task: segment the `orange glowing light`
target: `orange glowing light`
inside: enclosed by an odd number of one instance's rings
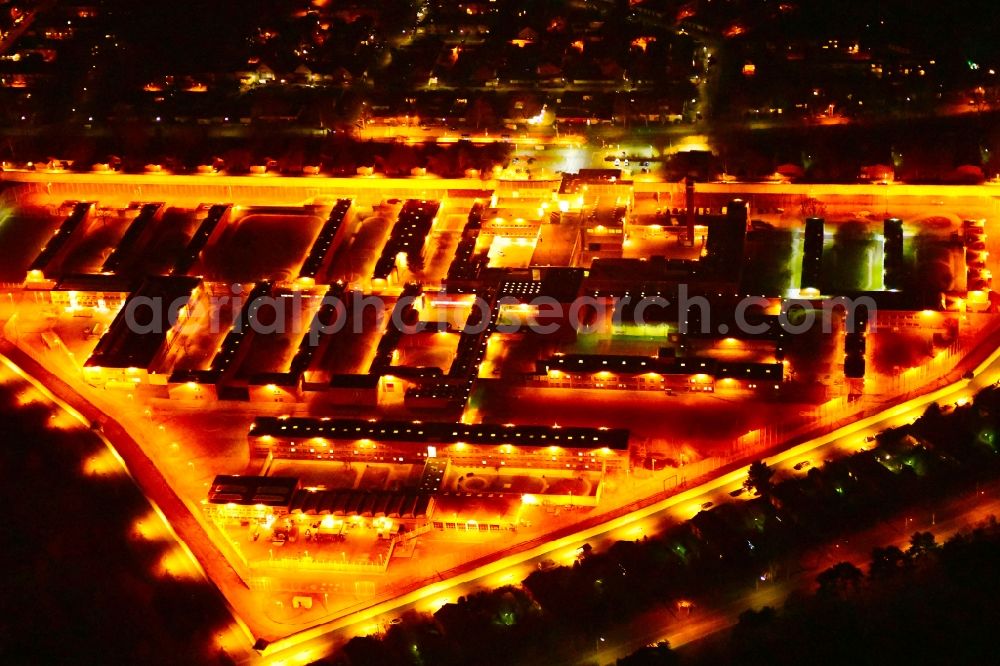
[[[123,473],[123,468],[120,461],[116,458],[114,453],[107,449],[103,449],[97,453],[85,459],[83,467],[84,474],[91,477],[117,476]]]
[[[198,569],[181,547],[178,546],[166,552],[161,559],[155,572],[158,576],[184,580],[200,580],[201,577]]]
[[[643,36],[632,40],[631,45],[633,47],[638,48],[645,53],[649,44],[656,41],[656,37],[649,37]]]

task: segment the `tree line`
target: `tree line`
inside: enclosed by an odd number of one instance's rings
[[[619,541],[602,553],[585,548],[574,565],[533,572],[520,586],[506,586],[461,597],[432,614],[409,613],[382,635],[352,639],[325,664],[505,664],[550,663],[557,654],[565,658],[594,648],[595,640],[611,628],[659,605],[672,609],[680,602],[706,603],[754,586],[759,577],[778,576],[793,569],[807,550],[886,519],[909,507],[927,507],[972,484],[1000,477],[997,435],[1000,424],[1000,389],[989,387],[964,406],[942,408],[934,403],[913,423],[884,431],[855,454],[810,467],[809,472],[774,482],[773,471],[760,461],[751,465],[746,484],[753,497],[716,506],[657,535],[633,541]],[[874,575],[905,569],[935,547],[920,535],[902,555],[890,550],[878,553]],[[841,565],[819,577],[822,598],[841,599],[863,584],[858,572]]]

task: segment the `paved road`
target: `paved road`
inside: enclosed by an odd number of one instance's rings
[[[737,592],[724,602],[708,605],[702,604],[689,615],[672,609],[659,608],[638,616],[632,621],[607,634],[604,641],[594,640],[601,649],[590,654],[583,654],[569,664],[610,664],[644,646],[666,640],[675,648],[704,638],[737,624],[741,613],[749,609],[759,609],[765,606],[779,607],[793,592],[815,590],[817,574],[839,562],[849,562],[862,569],[869,564],[873,548],[895,545],[905,550],[910,535],[916,531],[930,531],[941,544],[955,533],[993,515],[1000,516],[1000,481],[929,508],[908,511],[868,529],[844,537],[808,553],[800,559],[799,570],[786,578],[758,583],[755,589]]]
[[[321,656],[350,636],[372,632],[407,609],[429,610],[478,588],[519,582],[543,560],[572,561],[577,548],[588,542],[598,548],[620,539],[633,539],[657,533],[667,524],[690,518],[707,502],[730,501],[728,493],[740,485],[745,475],[745,468],[730,470],[697,487],[615,518],[550,540],[543,540],[501,560],[461,571],[442,573],[442,578],[406,595],[369,607],[315,629],[276,643],[268,652],[268,659],[284,660],[289,666]],[[950,386],[848,425],[834,432],[797,445],[771,457],[768,462],[785,474],[793,474],[792,466],[806,458],[815,464],[825,459],[856,450],[865,437],[886,427],[910,420],[932,401],[955,401],[1000,378],[999,350],[980,366],[973,381],[962,380]],[[227,595],[237,608],[253,608],[255,604],[240,587],[238,577],[211,546],[185,504],[172,491],[152,464],[125,434],[120,438],[111,431],[116,424],[112,421],[105,427],[145,493],[161,507],[215,582],[227,590]],[[21,358],[17,361],[55,391],[58,381],[30,359]],[[75,387],[65,386],[60,395],[67,393],[75,393]]]
[[[585,543],[601,548],[621,539],[634,539],[657,533],[666,526],[691,517],[707,502],[730,501],[729,492],[740,486],[746,474],[746,468],[740,466],[694,488],[599,524],[552,539],[542,539],[523,550],[497,561],[473,565],[469,569],[442,573],[439,579],[409,593],[363,609],[329,623],[276,642],[267,651],[266,663],[284,662],[288,666],[308,662],[328,653],[352,636],[376,632],[389,621],[408,609],[433,610],[463,594],[479,589],[520,582],[542,561],[549,559],[562,563],[572,562],[578,548]],[[961,380],[947,387],[888,409],[874,416],[858,420],[831,433],[815,438],[771,456],[767,462],[782,474],[794,474],[793,466],[806,458],[814,462],[857,450],[867,435],[914,418],[932,401],[946,402],[966,398],[976,390],[1000,379],[1000,349],[984,360],[976,370],[974,380]],[[116,446],[144,491],[164,512],[207,569],[211,578],[226,590],[236,608],[254,608],[253,601],[246,598],[234,572],[213,552],[207,558],[204,537],[190,539],[201,530],[183,504],[170,490],[150,462],[128,444],[129,439],[113,436]],[[46,386],[59,390],[60,394],[73,391],[21,353],[17,363],[44,377]],[[706,629],[687,629],[693,636]],[[118,434],[110,431],[112,421],[105,428],[109,436]]]
[[[288,666],[299,663],[298,659],[315,658],[328,653],[353,636],[379,632],[393,618],[408,610],[431,611],[474,590],[521,582],[540,562],[551,559],[558,563],[570,563],[583,543],[589,543],[599,550],[620,539],[634,539],[653,534],[696,514],[706,502],[735,501],[728,494],[742,485],[748,467],[740,467],[662,501],[593,527],[549,542],[430,585],[400,597],[365,609],[276,643],[267,653],[269,663],[283,662]],[[940,389],[887,409],[875,415],[858,420],[835,431],[789,448],[764,460],[781,474],[806,473],[807,469],[795,472],[794,465],[809,459],[815,464],[826,459],[855,452],[865,444],[865,438],[886,428],[912,421],[932,402],[951,403],[968,398],[979,389],[1000,381],[1000,352],[998,348],[974,370],[974,380],[963,379]],[[731,624],[724,612],[714,619],[693,618],[691,626],[681,628],[673,634],[673,640],[684,642]],[[780,598],[781,590],[766,591],[761,600]]]
[[[550,541],[544,541],[527,550],[449,577],[443,573],[442,579],[409,593],[275,643],[267,652],[266,663],[306,663],[328,653],[350,637],[379,631],[393,618],[410,609],[430,611],[476,589],[521,582],[539,563],[550,558],[560,563],[572,562],[580,545],[589,543],[599,549],[621,539],[634,539],[657,533],[667,526],[692,517],[707,502],[732,501],[728,493],[740,486],[746,474],[746,467],[741,467],[662,501],[584,530]],[[961,380],[947,387],[855,422],[836,431],[792,447],[766,460],[782,474],[795,474],[793,466],[804,459],[818,461],[857,450],[867,435],[914,418],[932,401],[951,402],[970,396],[974,391],[1000,380],[1000,355],[1000,349],[981,363],[974,380]],[[671,634],[672,640],[683,642],[726,626],[730,616],[723,610],[715,617],[693,619],[690,625],[680,627]],[[187,537],[197,526],[175,518],[184,507],[173,493],[155,492],[156,503],[163,507],[180,533]],[[135,451],[121,448],[122,438],[114,436],[116,447],[129,459],[129,468],[147,493],[149,487],[164,489],[166,484],[160,479],[146,476],[156,471],[135,466]],[[235,579],[232,570],[211,571],[216,565],[209,561],[210,575],[216,582]],[[36,372],[46,373],[22,355],[18,360]],[[54,377],[48,376],[48,385],[58,384]],[[237,585],[223,585],[231,594]],[[201,544],[196,540],[193,547],[201,552]],[[199,559],[204,565],[203,553],[199,552]],[[74,409],[59,401],[68,411]],[[780,589],[767,593],[777,595]]]

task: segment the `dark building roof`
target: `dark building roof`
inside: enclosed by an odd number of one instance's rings
[[[606,372],[622,375],[630,375],[651,373],[668,375],[691,374],[703,374],[721,378],[760,379],[779,381],[783,378],[783,365],[779,363],[741,363],[725,362],[709,358],[688,357],[682,358],[663,357],[655,358],[642,356],[570,354],[551,358],[537,362],[537,368],[540,373],[556,370],[571,373],[589,373]]]
[[[422,252],[435,218],[440,208],[440,202],[411,199],[405,202],[380,257],[376,263],[373,276],[378,279],[387,279],[395,266],[397,254],[404,253],[410,265],[417,266],[422,262]]]
[[[353,203],[351,199],[339,199],[332,209],[330,214],[316,238],[310,251],[299,272],[300,277],[314,278],[319,271],[327,257],[330,249],[340,232],[345,228],[344,224]]]
[[[181,276],[154,276],[146,278],[140,288],[129,297],[86,363],[87,367],[134,368],[149,368],[159,352],[173,323],[169,319],[177,314],[177,304],[186,304],[192,293],[201,283],[201,278]],[[136,324],[153,330],[138,332],[133,330]]]
[[[529,301],[534,298],[542,297],[551,298],[560,303],[571,303],[578,295],[586,271],[581,268],[551,267],[549,268],[536,268],[523,271],[513,271],[501,282],[497,298],[511,297],[520,300]]]
[[[316,490],[302,489],[295,492],[288,507],[290,512],[298,512],[309,515],[317,515],[326,514],[338,516],[349,516],[356,515],[368,517],[419,518],[427,516],[431,500],[431,496],[410,491],[394,492],[368,492],[360,490]]]
[[[252,331],[251,321],[260,305],[260,300],[271,293],[272,285],[266,280],[255,284],[248,294],[238,317],[224,339],[217,354],[213,358],[211,364],[211,370],[220,373],[224,373],[230,368],[238,353],[241,346],[247,338],[248,329]]]
[[[48,265],[59,253],[69,240],[76,229],[80,227],[93,207],[93,203],[85,202],[74,203],[71,214],[65,218],[56,232],[48,241],[39,254],[29,266],[29,270],[44,270]]]
[[[748,213],[746,203],[739,199],[734,199],[728,203],[726,214],[722,216],[707,216],[708,233],[705,263],[719,279],[739,281],[745,257],[747,222]]]
[[[299,483],[298,479],[293,477],[274,477],[223,475],[217,475],[214,480],[208,494],[208,502],[214,504],[226,504],[230,503],[240,505],[288,506]]]
[[[176,260],[173,269],[174,274],[184,274],[192,268],[205,247],[213,232],[231,208],[231,204],[215,204],[210,207],[207,214],[189,241],[185,250]]]
[[[719,378],[749,379],[781,381],[784,373],[784,366],[779,363],[743,363],[721,362],[717,364],[715,376]]]
[[[431,381],[412,387],[406,391],[405,399],[409,404],[429,403],[458,408],[464,406],[468,399],[473,381],[473,378],[463,379],[455,379],[447,378],[436,380],[431,377]]]
[[[126,293],[134,291],[136,287],[135,281],[118,275],[92,274],[70,274],[61,277],[56,283],[52,290],[57,291],[106,292],[121,292]]]
[[[690,338],[711,339],[724,339],[733,338],[741,340],[782,340],[786,335],[779,316],[746,312],[742,321],[737,321],[735,314],[735,299],[719,298],[708,298],[712,308],[707,326],[702,326],[701,307],[691,307],[686,334]],[[744,322],[753,329],[748,331]],[[719,333],[723,329],[727,333]]]
[[[376,389],[380,380],[380,375],[366,374],[339,374],[332,376],[329,384],[331,388],[360,389]]]
[[[421,292],[420,284],[408,283],[404,288],[400,297],[396,302],[385,330],[377,345],[375,355],[369,367],[370,374],[379,375],[387,373],[392,361],[392,355],[404,333],[396,323],[401,322],[406,322],[411,315],[416,315],[413,305],[413,301]]]
[[[271,385],[283,387],[292,387],[297,385],[299,377],[298,374],[290,372],[265,372],[251,375],[248,379],[248,385],[253,386],[264,386]]]
[[[608,429],[581,427],[564,427],[533,425],[469,424],[435,422],[425,423],[402,421],[370,421],[350,419],[322,419],[303,417],[277,417],[263,416],[256,418],[249,433],[251,437],[268,436],[290,438],[308,438],[319,437],[338,440],[369,440],[439,444],[465,443],[474,444],[529,446],[559,446],[571,448],[627,450],[629,433],[627,429]]]
[[[446,282],[450,283],[473,280],[477,277],[482,267],[487,263],[482,256],[477,261],[473,260],[478,237],[481,229],[484,205],[477,201],[471,208],[467,221],[463,229],[463,235],[456,248],[448,272]]]
[[[164,205],[161,203],[138,204],[140,213],[132,221],[112,252],[103,265],[102,272],[113,273],[119,269],[125,257],[131,253],[146,230],[155,219]]]
[[[593,261],[588,276],[587,287],[590,288],[591,284],[605,281],[633,287],[637,292],[645,285],[658,285],[687,279],[697,272],[698,262],[693,260],[667,259],[662,256],[653,256],[648,259],[630,258],[598,258]]]

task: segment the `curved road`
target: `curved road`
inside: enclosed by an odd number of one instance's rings
[[[273,643],[264,650],[264,662],[291,666],[310,662],[330,652],[351,637],[378,632],[406,610],[432,611],[460,596],[478,589],[518,583],[546,559],[565,564],[575,559],[577,549],[587,542],[599,549],[617,540],[630,540],[657,533],[666,526],[692,517],[708,502],[734,501],[728,493],[742,486],[747,467],[742,466],[727,471],[697,486],[628,513],[548,541],[539,541],[520,551],[495,561],[457,571],[452,575],[390,600],[379,603]],[[1000,349],[996,349],[975,368],[972,379],[961,379],[945,387],[907,401],[772,455],[765,460],[781,474],[795,474],[794,466],[807,459],[812,464],[855,451],[865,444],[866,437],[888,427],[912,420],[931,402],[947,403],[967,399],[976,391],[1000,380]],[[135,465],[135,452],[118,449],[129,461],[129,469],[143,488],[162,488],[163,482],[152,465]],[[217,558],[199,559],[213,580],[236,578],[236,574]],[[19,365],[43,376],[49,375],[35,361],[5,341],[4,346]],[[180,509],[167,500],[179,500],[169,490],[167,499],[157,492],[158,503],[171,516]],[[109,418],[105,424],[108,435],[116,439],[116,423]],[[67,398],[58,403],[79,418],[79,413],[65,402],[78,402]],[[63,396],[66,392],[56,377],[52,390]],[[198,526],[181,524],[177,532],[186,534]],[[203,551],[198,543],[192,550]]]
[[[728,493],[742,487],[748,467],[742,466],[666,499],[623,516],[513,555],[360,611],[272,644],[266,652],[267,663],[289,666],[306,663],[330,652],[350,637],[382,632],[392,619],[409,610],[433,611],[458,597],[480,589],[519,583],[545,560],[568,565],[576,556],[577,550],[586,542],[599,549],[618,540],[631,540],[658,533],[665,527],[693,517],[708,502],[735,501]],[[765,462],[782,475],[808,472],[808,467],[797,472],[793,467],[806,459],[814,465],[831,458],[852,453],[867,445],[866,438],[887,428],[912,421],[932,402],[946,404],[969,399],[980,389],[1000,381],[1000,348],[973,369],[973,379],[962,379],[942,388],[912,399],[765,458]],[[714,629],[724,628],[728,623],[716,620]],[[699,635],[705,633],[703,628],[687,630]]]

